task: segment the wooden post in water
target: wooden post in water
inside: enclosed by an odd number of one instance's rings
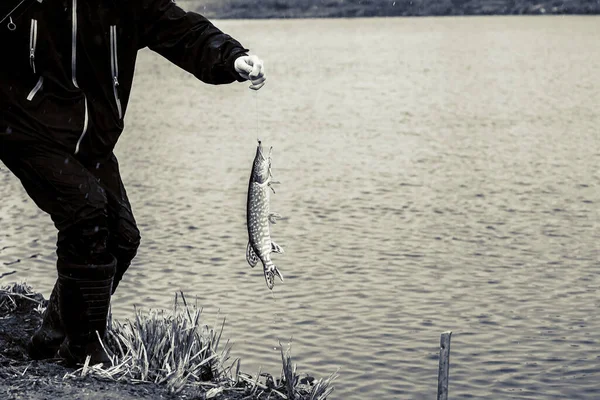
[[[439,362],[438,383],[438,387],[437,400],[447,400],[448,398],[449,367],[450,357],[450,343],[452,331],[449,331],[442,333],[440,341],[440,353]]]

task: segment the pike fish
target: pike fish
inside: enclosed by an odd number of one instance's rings
[[[271,253],[284,253],[283,249],[271,240],[270,229],[270,223],[275,224],[275,220],[282,217],[278,214],[270,211],[270,191],[273,190],[272,185],[279,182],[272,181],[271,164],[271,147],[267,156],[263,152],[261,141],[259,140],[250,178],[249,183],[247,202],[247,224],[249,239],[246,254],[246,258],[250,266],[254,267],[260,259],[263,265],[265,279],[268,287],[272,291],[275,275],[283,282],[282,275],[271,259]]]

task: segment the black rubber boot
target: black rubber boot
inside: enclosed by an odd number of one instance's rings
[[[115,273],[116,263],[113,258],[112,263],[101,265],[77,265],[58,262],[58,293],[59,313],[66,336],[58,351],[58,355],[65,360],[68,366],[74,366],[85,363],[86,356],[90,355],[90,366],[101,363],[108,367],[111,363],[109,357],[100,343],[98,336],[103,340],[105,336],[112,288],[113,277]]]
[[[58,301],[58,281],[54,287],[49,298],[48,303],[43,315],[42,324],[32,336],[28,343],[27,348],[28,353],[31,358],[36,360],[52,358],[56,357],[58,348],[65,338],[65,333],[60,321]]]

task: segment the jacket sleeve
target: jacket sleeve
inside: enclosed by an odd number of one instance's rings
[[[247,50],[240,43],[214,26],[209,20],[197,13],[184,11],[171,0],[141,0],[141,48],[147,47],[156,52],[183,69],[191,73],[203,82],[211,84],[224,84],[236,81],[242,82],[246,81],[235,72],[234,62],[237,57],[247,54]]]

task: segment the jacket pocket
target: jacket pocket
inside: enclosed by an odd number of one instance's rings
[[[119,94],[119,84],[118,77],[119,73],[118,64],[117,34],[117,29],[116,25],[110,25],[110,50],[111,70],[111,74],[113,87],[113,91],[116,105],[118,112],[119,118],[122,119],[123,118],[122,111],[122,107]]]

